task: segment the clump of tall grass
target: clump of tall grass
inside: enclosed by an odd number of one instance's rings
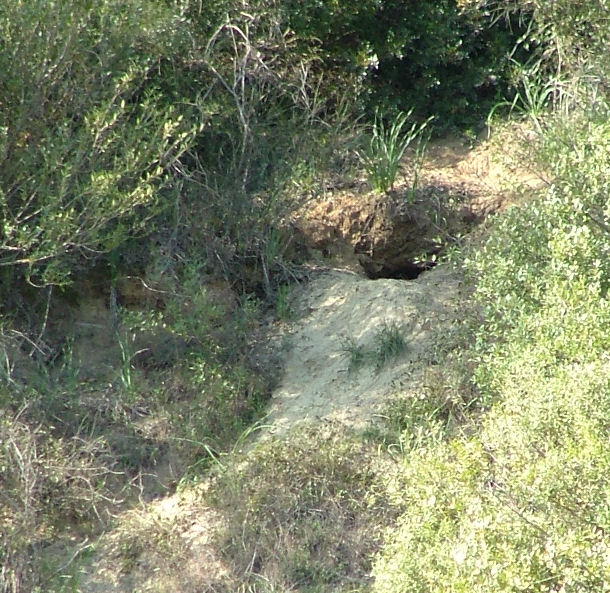
[[[399,113],[389,125],[377,111],[368,143],[360,154],[361,161],[366,171],[370,184],[376,191],[385,192],[393,189],[406,150],[415,143],[416,147],[416,161],[421,155],[425,147],[424,131],[431,120],[427,120],[422,123],[414,122],[409,126],[408,125],[413,109],[405,113]]]

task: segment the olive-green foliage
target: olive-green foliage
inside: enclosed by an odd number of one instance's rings
[[[610,425],[610,385],[607,353],[610,347],[610,304],[608,300],[610,236],[608,225],[608,179],[610,127],[598,104],[594,112],[543,117],[534,153],[552,184],[544,194],[510,210],[497,220],[482,248],[467,262],[477,281],[474,297],[484,315],[473,354],[479,362],[474,376],[488,411],[466,437],[410,450],[404,459],[404,473],[396,487],[400,498],[411,507],[388,537],[387,545],[375,568],[377,592],[567,591],[606,590],[610,582],[609,550],[605,534],[610,525],[607,501],[610,489],[607,475],[610,463],[605,436]]]
[[[292,26],[300,39],[319,48],[331,72],[340,73],[340,77],[351,76],[357,80],[362,102],[372,111],[381,104],[387,112],[414,109],[416,116],[423,119],[434,114],[436,130],[441,130],[472,125],[485,116],[488,110],[506,88],[510,67],[507,58],[519,34],[519,22],[509,23],[502,19],[494,20],[490,11],[474,2],[457,2],[453,0],[410,2],[395,0],[371,0],[355,3],[342,1],[307,3],[290,0],[286,2]]]
[[[199,132],[188,154],[177,167],[182,189],[171,203],[171,209],[156,223],[174,237],[180,250],[204,254],[211,272],[231,278],[245,291],[263,291],[270,302],[277,288],[291,278],[288,269],[293,256],[287,232],[279,228],[289,212],[307,195],[327,186],[327,177],[343,170],[349,163],[349,150],[356,131],[349,86],[331,90],[324,87],[325,75],[313,50],[301,51],[296,46],[282,2],[271,0],[254,0],[245,7],[243,2],[227,1],[190,2],[186,12],[193,46],[172,69],[161,64],[160,82],[167,99],[176,96],[192,107],[192,116],[200,122]],[[270,249],[279,236],[282,249]]]
[[[523,44],[537,48],[536,54],[554,75],[572,75],[594,77],[589,81],[596,87],[607,78],[609,72],[606,58],[610,32],[607,25],[607,3],[603,0],[588,0],[577,2],[569,0],[558,0],[554,2],[547,2],[543,0],[486,0],[482,3],[491,11],[508,17],[513,16],[528,25],[529,33],[520,40]]]
[[[513,352],[504,359],[501,379],[496,379],[499,400],[483,421],[478,435],[411,451],[404,459],[404,472],[395,487],[398,497],[409,509],[392,533],[375,569],[377,592],[535,591],[548,592],[562,588],[581,592],[606,589],[610,580],[606,534],[610,519],[607,502],[610,486],[607,476],[610,460],[605,442],[610,420],[610,385],[608,375],[607,347],[583,354],[581,342],[572,345],[586,361],[549,361],[548,350],[555,342],[535,334],[514,344]],[[562,322],[575,324],[586,337],[589,333],[580,325],[582,312],[573,304],[574,311],[562,312]],[[596,322],[607,332],[610,317],[605,302]],[[564,330],[556,309],[547,321],[560,331]],[[592,297],[585,307],[593,314]],[[579,303],[582,293],[572,295]]]
[[[380,458],[374,443],[365,443],[354,435],[328,427],[324,429],[298,429],[285,439],[271,439],[260,444],[243,459],[237,458],[221,472],[212,488],[212,497],[225,518],[226,528],[218,543],[243,590],[259,590],[256,583],[267,582],[269,587],[261,590],[352,591],[356,586],[365,587],[370,569],[371,556],[379,544],[380,528],[394,519],[394,513],[381,488]]]
[[[431,446],[413,448],[405,455],[403,473],[394,486],[399,499],[409,506],[396,529],[388,533],[387,544],[374,569],[377,592],[576,591],[606,591],[610,585],[610,556],[606,534],[610,526],[607,435],[610,424],[610,390],[608,356],[610,345],[610,268],[609,143],[608,104],[597,88],[590,101],[532,103],[524,111],[533,129],[526,152],[529,161],[548,183],[545,190],[508,210],[492,224],[487,240],[465,261],[476,284],[474,300],[483,315],[471,356],[478,362],[474,377],[487,412],[460,437]],[[534,3],[538,18],[576,18],[567,5]],[[600,6],[574,7],[592,18]],[[597,43],[591,39],[591,66],[595,66]],[[549,86],[542,80],[543,87],[532,91],[542,97]],[[566,87],[558,87],[547,99],[560,95]]]
[[[610,237],[606,223],[608,212],[607,194],[610,182],[606,173],[609,161],[608,150],[610,131],[606,116],[596,111],[588,117],[573,116],[568,120],[547,118],[545,131],[539,142],[536,157],[540,167],[545,167],[553,182],[546,195],[510,211],[497,222],[494,232],[472,263],[479,275],[477,295],[485,310],[487,341],[508,341],[514,331],[523,337],[533,330],[528,325],[541,309],[560,301],[565,290],[575,290],[582,286],[597,298],[605,298],[610,278],[610,266],[607,255]],[[587,324],[588,331],[596,332],[594,324]]]
[[[606,589],[609,579],[608,546],[604,534],[608,527],[607,497],[610,488],[605,476],[610,460],[597,430],[574,403],[564,401],[559,405],[541,406],[533,418],[526,417],[531,407],[516,415],[513,408],[488,421],[481,438],[461,439],[426,450],[418,449],[406,457],[403,476],[395,486],[398,498],[409,508],[387,539],[387,546],[375,567],[375,592],[456,592],[515,591],[549,592],[561,589],[583,592]],[[561,427],[564,434],[569,432],[566,422],[579,421],[589,426],[564,442],[549,442],[549,426]],[[546,429],[536,434],[530,428],[544,418]],[[528,434],[537,437],[525,442],[521,439]],[[581,386],[572,384],[571,395]],[[507,405],[514,406],[522,402],[507,401]]]
[[[398,114],[389,126],[377,112],[369,141],[360,155],[364,165],[370,184],[376,191],[383,192],[393,189],[403,157],[406,151],[413,143],[417,143],[416,154],[416,160],[425,149],[422,135],[426,126],[430,122],[426,121],[422,124],[414,123],[406,130],[405,126],[412,112]]]
[[[130,0],[106,0],[102,2],[57,3],[47,0],[4,4],[0,10],[0,201],[1,232],[0,266],[22,266],[36,284],[66,283],[79,257],[121,245],[130,235],[143,233],[146,223],[159,206],[159,196],[169,181],[169,173],[191,142],[197,122],[185,122],[179,110],[163,101],[155,77],[155,69],[181,48],[185,25],[168,9],[159,4],[144,4]]]

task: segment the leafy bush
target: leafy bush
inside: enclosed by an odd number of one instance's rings
[[[375,567],[375,592],[445,592],[524,591],[548,592],[562,589],[576,591],[604,590],[610,576],[607,542],[604,537],[608,518],[605,500],[608,495],[607,472],[609,459],[600,439],[591,425],[570,443],[548,445],[548,431],[525,449],[521,440],[529,431],[527,415],[515,415],[514,408],[498,416],[503,430],[490,421],[482,439],[458,440],[426,450],[413,451],[405,460],[404,474],[397,486],[397,496],[409,509],[390,533],[385,547]],[[573,416],[563,416],[560,407],[546,406],[539,413],[566,426]],[[509,440],[505,447],[502,441],[506,436]]]
[[[179,49],[183,25],[161,6],[147,5],[146,11],[130,0],[110,0],[90,6],[86,4],[56,6],[47,0],[37,0],[24,6],[9,3],[0,9],[0,35],[3,41],[0,62],[0,212],[1,219],[0,266],[21,266],[36,284],[59,284],[67,282],[79,257],[90,256],[120,245],[130,236],[143,232],[147,222],[160,206],[159,197],[170,181],[169,173],[192,141],[196,125],[185,122],[179,110],[165,103],[153,81],[156,66]]]
[[[512,228],[513,249],[491,250],[491,245],[505,245],[509,239],[502,224],[486,245],[487,267],[480,281],[487,288],[479,296],[488,309],[488,320],[478,333],[479,348],[485,345],[476,378],[490,408],[478,427],[469,427],[470,436],[410,449],[404,459],[403,474],[395,486],[396,496],[409,508],[391,533],[375,568],[376,592],[456,591],[579,591],[606,590],[610,577],[609,549],[605,536],[609,518],[606,500],[610,492],[607,476],[610,460],[605,442],[610,420],[610,390],[608,361],[610,309],[599,268],[584,268],[582,257],[596,245],[593,235],[569,220],[579,214],[566,208],[554,221],[546,243],[541,241],[536,223]],[[494,269],[514,252],[518,261],[524,244],[537,255],[548,251],[538,270],[544,286],[533,300],[530,287],[539,287],[537,273],[520,276],[517,268]],[[554,209],[529,204],[516,218],[515,211],[507,215],[508,220],[532,220],[535,212],[544,216]],[[413,436],[411,426],[405,441]]]
[[[609,183],[606,172],[608,165],[608,126],[606,117],[596,112],[589,117],[547,118],[544,133],[540,138],[533,156],[552,183],[546,195],[510,211],[499,219],[490,238],[470,263],[478,275],[477,298],[483,308],[486,322],[481,334],[482,341],[488,344],[485,358],[493,368],[494,360],[504,360],[500,345],[515,341],[520,344],[538,329],[540,310],[554,311],[563,298],[564,307],[574,306],[581,311],[590,298],[580,301],[566,296],[571,291],[586,290],[597,299],[605,299],[610,279],[610,265],[608,261],[610,238],[606,221],[609,213],[607,198]],[[597,336],[594,323],[586,323],[586,332]]]
[[[589,102],[530,101],[525,114],[535,126],[525,151],[548,184],[546,190],[515,206],[496,219],[482,245],[466,263],[476,283],[474,299],[482,314],[480,326],[475,330],[476,344],[471,354],[478,364],[474,376],[487,410],[461,437],[407,450],[402,474],[394,486],[397,498],[409,507],[396,528],[388,532],[387,543],[374,568],[376,592],[578,591],[606,590],[610,581],[610,557],[607,539],[610,456],[605,443],[610,421],[610,392],[608,357],[610,342],[609,260],[610,244],[608,107],[598,94]],[[554,98],[553,85],[545,85],[531,96]],[[535,10],[543,11],[562,7],[535,4]]]
[[[474,125],[486,116],[488,110],[506,88],[510,73],[510,62],[506,59],[519,35],[520,28],[517,18],[511,23],[501,19],[494,19],[490,11],[474,2],[458,2],[450,0],[409,3],[393,0],[381,2],[370,0],[356,4],[342,1],[319,3],[303,3],[290,0],[286,4],[292,26],[301,42],[318,47],[331,73],[344,82],[349,76],[362,102],[371,112],[381,105],[386,113],[414,109],[415,116],[423,120],[434,114],[436,130],[441,130]]]
[[[589,283],[567,277],[553,285],[539,308],[527,314],[519,313],[523,325],[530,331],[510,332],[505,346],[485,359],[478,372],[480,387],[494,392],[495,400],[474,436],[410,450],[405,457],[403,474],[395,487],[398,497],[409,509],[393,531],[375,569],[377,591],[552,591],[560,589],[579,591],[605,590],[610,578],[606,533],[609,517],[606,503],[610,487],[607,477],[610,461],[605,441],[610,419],[610,384],[608,380],[608,333],[610,329],[610,305]]]
[[[506,16],[517,15],[518,19],[528,24],[529,34],[520,39],[522,43],[535,46],[538,50],[538,57],[542,59],[553,74],[577,76],[586,75],[595,75],[594,88],[601,82],[598,76],[606,77],[608,73],[608,64],[605,58],[608,41],[607,8],[604,3],[597,0],[587,0],[579,2],[561,0],[551,3],[540,0],[529,1],[521,0],[514,2],[506,0],[484,0],[483,4],[496,14],[501,13]]]

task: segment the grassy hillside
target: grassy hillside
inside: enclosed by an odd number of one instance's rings
[[[216,540],[232,578],[210,584],[210,590],[431,592],[520,591],[602,591],[610,589],[608,477],[610,287],[610,137],[605,2],[421,2],[413,12],[402,2],[327,3],[109,0],[60,4],[47,0],[32,0],[0,7],[0,592],[79,591],[76,566],[92,550],[90,542],[116,524],[122,511],[213,479],[206,501],[224,515],[225,527]],[[470,139],[493,104],[492,124],[514,139],[512,161],[535,172],[545,184],[488,224],[482,234],[460,243],[455,258],[473,287],[460,331],[445,339],[443,369],[437,378],[438,399],[399,402],[390,408],[388,430],[362,435],[297,434],[287,441],[259,448],[247,462],[236,453],[241,439],[262,415],[275,378],[274,363],[259,352],[264,319],[286,315],[286,294],[307,254],[293,241],[289,214],[368,168],[371,181],[396,168],[396,158],[423,131],[462,130]],[[168,552],[173,535],[154,526],[119,540],[119,558],[133,565],[145,539]],[[250,554],[262,541],[265,551],[253,567]],[[395,180],[383,178],[376,191],[390,191]]]
[[[525,194],[523,201],[493,221],[485,239],[461,255],[472,280],[481,323],[473,332],[476,344],[469,354],[476,366],[473,378],[479,393],[477,412],[459,437],[441,438],[427,449],[415,448],[404,457],[402,475],[396,486],[408,509],[390,532],[375,567],[375,592],[606,591],[610,586],[608,499],[609,494],[607,441],[610,397],[609,353],[610,209],[609,106],[602,90],[608,71],[598,63],[597,49],[603,35],[601,5],[563,5],[555,10],[535,3],[534,23],[546,34],[557,35],[557,55],[549,51],[529,73],[512,107],[526,126],[519,160],[538,172],[545,185],[541,192]],[[576,48],[573,43],[584,31],[566,24],[572,18],[593,32],[587,43]],[[553,75],[547,80],[539,74],[545,70]]]

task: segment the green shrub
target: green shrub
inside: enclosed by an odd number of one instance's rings
[[[1,231],[0,266],[21,266],[36,284],[58,284],[67,282],[79,258],[121,245],[130,235],[143,233],[147,222],[160,206],[159,197],[170,181],[169,173],[186,150],[196,129],[192,122],[185,122],[179,110],[165,103],[153,81],[155,66],[176,50],[183,27],[169,10],[148,4],[145,11],[129,0],[110,0],[90,6],[85,4],[59,6],[47,0],[37,0],[26,5],[7,4],[0,9],[0,33],[3,49],[0,53],[0,201]]]
[[[597,0],[586,0],[579,2],[568,0],[561,0],[551,3],[540,0],[529,1],[519,0],[515,2],[487,0],[483,3],[490,11],[508,16],[516,15],[519,20],[527,23],[530,32],[521,39],[521,43],[536,46],[538,55],[553,74],[594,77],[591,81],[593,89],[600,90],[608,74],[608,64],[605,58],[609,35],[607,24],[607,5]]]
[[[579,358],[588,354],[594,357],[599,351],[597,311],[606,297],[610,280],[608,210],[607,193],[610,188],[607,174],[609,129],[606,118],[595,113],[588,119],[575,115],[568,118],[550,117],[545,120],[545,129],[532,154],[552,183],[545,195],[511,209],[498,220],[490,237],[469,264],[477,278],[476,298],[483,310],[485,321],[479,333],[482,354],[489,379],[482,379],[482,383],[491,384],[496,362],[500,365],[505,358],[504,344],[513,351],[528,343],[539,333],[542,317],[550,320],[545,322],[549,335],[540,337],[550,344],[551,333],[557,334],[564,323],[562,310],[572,308],[581,315],[581,339],[593,340],[596,349],[584,348]],[[561,341],[555,338],[555,345],[549,348],[560,356],[573,356],[562,352]],[[577,328],[570,339],[579,340]]]
[[[458,440],[424,452],[415,451],[405,459],[405,469],[397,488],[397,496],[409,509],[389,533],[386,545],[374,568],[375,590],[385,593],[415,592],[554,591],[563,588],[574,591],[604,590],[610,577],[607,543],[604,538],[608,517],[605,501],[608,494],[607,480],[603,478],[610,460],[598,435],[589,430],[568,447],[549,447],[547,439],[537,440],[527,456],[520,439],[529,431],[515,417],[528,421],[526,415],[515,414],[514,408],[497,416],[504,430],[490,422],[482,439]],[[543,413],[559,420],[562,411],[547,405]],[[500,440],[510,435],[507,447]]]
[[[435,115],[435,129],[441,130],[475,125],[486,116],[488,110],[506,88],[510,72],[509,55],[519,35],[520,27],[517,19],[510,23],[502,19],[494,19],[490,11],[474,2],[458,2],[450,0],[409,3],[393,0],[379,2],[368,0],[357,4],[341,1],[318,3],[304,3],[291,0],[286,3],[291,25],[301,42],[318,48],[336,84],[350,84],[370,113],[381,106],[387,114],[414,109],[414,115],[422,120]]]
[[[526,116],[534,114],[535,136],[530,136],[527,154],[548,183],[546,190],[509,209],[491,224],[487,238],[466,263],[475,281],[474,302],[480,309],[481,318],[471,356],[477,363],[474,377],[485,404],[485,414],[464,428],[467,436],[456,436],[451,440],[432,440],[406,450],[402,474],[394,486],[397,498],[409,509],[387,536],[387,544],[375,564],[375,590],[381,592],[576,591],[581,592],[606,590],[610,582],[610,557],[607,539],[610,456],[605,443],[610,423],[610,389],[607,353],[610,347],[609,263],[608,138],[607,107],[598,96],[592,108],[582,111],[577,104],[536,103],[527,107]]]
[[[394,487],[397,499],[408,509],[388,536],[387,543],[375,567],[375,590],[385,593],[431,591],[446,592],[523,591],[549,592],[561,589],[579,591],[605,590],[610,582],[609,548],[605,536],[610,518],[608,508],[610,456],[604,441],[610,424],[610,386],[607,359],[610,305],[582,283],[565,282],[537,313],[530,316],[528,335],[511,334],[511,340],[500,353],[484,361],[479,370],[480,387],[494,390],[495,401],[472,436],[448,441],[420,440],[405,451],[403,473]],[[413,443],[413,424],[404,439]]]

